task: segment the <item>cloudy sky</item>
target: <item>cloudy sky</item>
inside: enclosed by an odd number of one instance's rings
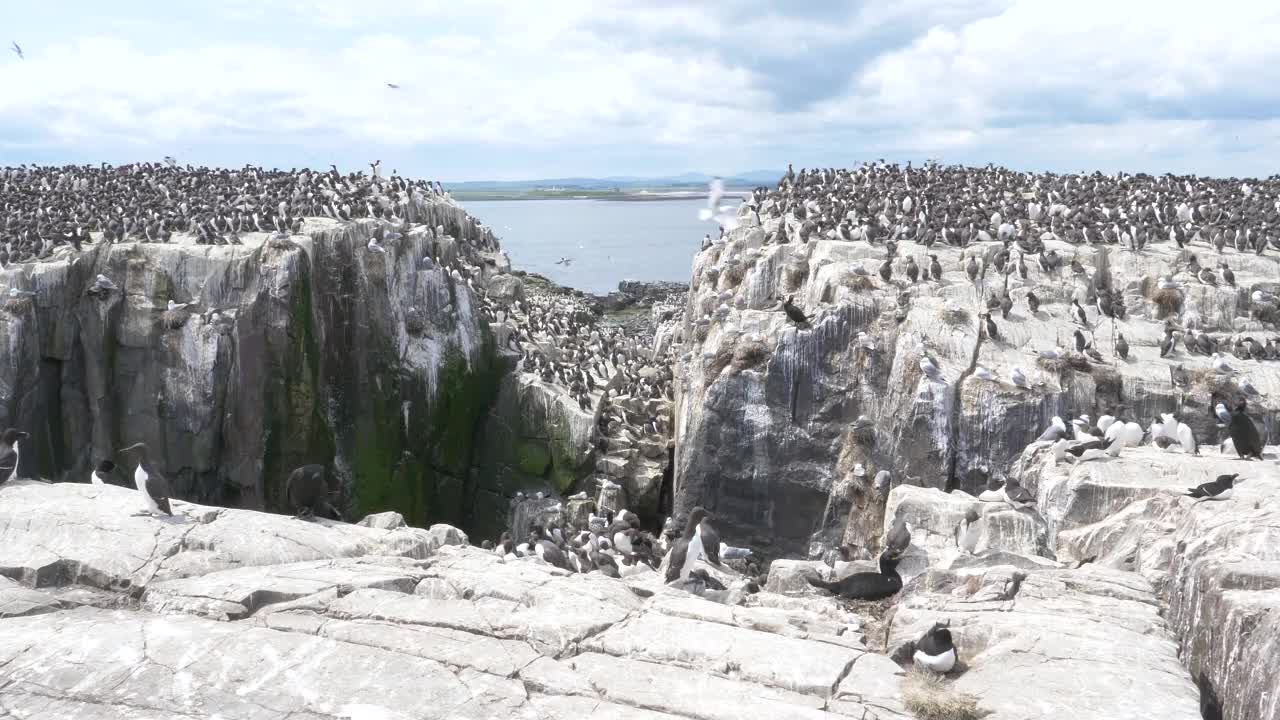
[[[3,30],[24,49],[25,61],[8,51],[0,59],[0,163],[133,161],[171,155],[195,164],[358,167],[376,158],[406,174],[449,180],[730,172],[810,165],[847,165],[879,157],[1067,171],[1128,169],[1245,176],[1273,174],[1280,150],[1280,1],[906,0],[867,2],[828,0],[684,2],[669,0],[230,0],[202,3],[74,0],[6,4]]]

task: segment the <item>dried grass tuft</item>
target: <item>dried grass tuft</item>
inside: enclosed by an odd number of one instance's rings
[[[913,668],[903,682],[903,695],[906,708],[920,720],[978,720],[990,713],[978,707],[978,698],[952,690],[940,676],[918,668]]]

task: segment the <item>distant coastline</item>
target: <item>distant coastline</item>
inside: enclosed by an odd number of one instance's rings
[[[553,189],[534,189],[505,191],[491,190],[449,190],[450,196],[459,202],[474,201],[541,200],[564,200],[568,199],[647,202],[698,199],[708,198],[707,190],[671,189],[621,190]],[[751,189],[734,188],[726,191],[726,197],[737,199],[749,196]]]

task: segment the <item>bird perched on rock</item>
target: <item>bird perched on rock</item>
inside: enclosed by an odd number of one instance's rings
[[[793,296],[789,296],[782,302],[782,308],[788,317],[790,319],[798,325],[805,326],[809,325],[809,320],[803,311],[793,304]]]
[[[156,515],[160,514],[171,516],[170,498],[172,493],[170,484],[150,460],[148,448],[145,443],[136,443],[117,452],[134,458],[138,461],[134,473],[135,485],[147,509],[144,514]]]
[[[957,653],[949,628],[938,622],[915,643],[915,651],[912,656],[914,664],[918,667],[940,674],[948,673],[955,667],[957,660]]]
[[[827,581],[815,575],[806,576],[806,581],[812,586],[827,590],[847,599],[874,601],[890,597],[902,589],[902,579],[896,569],[900,559],[887,548],[879,556],[879,572],[867,572],[855,573],[839,580]]]
[[[118,291],[118,288],[113,281],[102,274],[97,274],[94,283],[86,292],[91,295],[105,296],[112,292]]]
[[[0,436],[0,485],[17,477],[21,451],[20,446],[21,441],[29,438],[29,434],[14,428],[7,428]]]
[[[668,565],[665,577],[667,583],[687,578],[697,560],[705,555],[701,539],[698,534],[699,525],[707,515],[707,511],[700,507],[695,507],[689,514],[684,533],[674,543],[668,557]]]
[[[1231,420],[1228,426],[1228,434],[1239,457],[1243,459],[1254,458],[1262,461],[1263,446],[1261,437],[1256,426],[1246,413],[1247,405],[1246,401],[1241,400],[1231,415]]]
[[[108,484],[117,485],[123,484],[120,480],[116,471],[118,466],[112,461],[108,459],[104,459],[95,467],[94,471],[90,473],[90,483],[98,485]]]
[[[1035,498],[1027,489],[1023,487],[1015,480],[1011,478],[1006,481],[1004,488],[1005,500],[1009,505],[1017,509],[1031,508],[1036,502]]]
[[[293,510],[295,518],[307,520],[319,515],[342,521],[342,514],[330,503],[330,493],[324,465],[310,464],[294,469],[287,478],[285,495],[288,509]]]
[[[1239,481],[1238,473],[1219,475],[1214,481],[1201,484],[1187,490],[1186,495],[1193,498],[1197,498],[1197,502],[1208,500],[1219,501],[1228,499],[1232,496],[1235,483]]]

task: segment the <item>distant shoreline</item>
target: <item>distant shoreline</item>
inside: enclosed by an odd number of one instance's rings
[[[708,193],[703,190],[677,190],[655,189],[653,190],[630,191],[556,190],[541,190],[504,192],[500,191],[449,191],[450,196],[459,202],[476,201],[499,201],[516,200],[525,201],[548,200],[589,200],[645,202],[702,199],[708,199]],[[737,199],[747,197],[752,192],[748,189],[731,189],[726,192],[725,197]]]

